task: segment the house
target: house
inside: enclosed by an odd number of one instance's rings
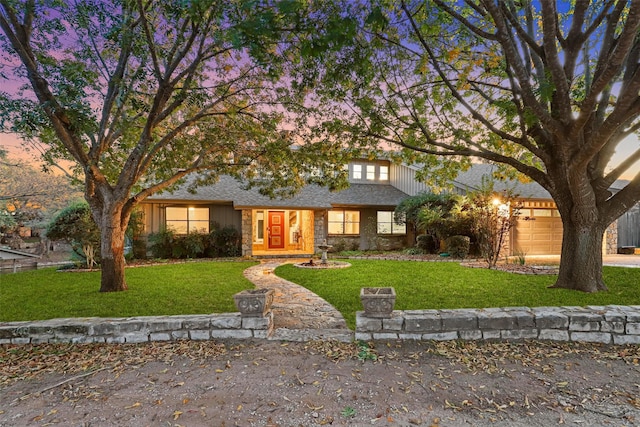
[[[342,191],[332,192],[322,186],[310,185],[302,189],[295,197],[287,199],[273,199],[262,195],[255,189],[245,189],[242,184],[232,177],[224,176],[215,184],[198,188],[195,194],[188,193],[186,185],[171,193],[166,192],[150,197],[141,206],[145,219],[145,233],[153,233],[169,226],[182,235],[195,230],[209,232],[212,224],[231,226],[242,232],[242,255],[262,257],[307,257],[315,253],[317,246],[325,242],[339,249],[392,249],[413,246],[415,238],[405,226],[394,221],[393,210],[405,198],[430,189],[415,178],[420,166],[394,164],[387,160],[371,160],[359,159],[348,164],[350,187]],[[507,255],[521,253],[532,255],[560,254],[562,241],[562,221],[550,194],[536,183],[505,183],[497,181],[494,188],[498,192],[512,187],[521,200],[520,217],[528,220],[519,220],[510,233]],[[496,167],[488,164],[475,164],[467,171],[461,172],[453,182],[453,191],[462,195],[478,189],[483,176],[491,175]],[[606,235],[604,253],[615,253],[617,246],[615,225]]]
[[[41,256],[30,253],[19,251],[4,247],[0,247],[0,270],[4,269],[11,268],[14,273],[20,268],[27,266],[32,266],[37,265],[37,261],[34,260],[39,258]]]
[[[350,188],[337,192],[332,192],[323,187],[315,185],[306,186],[295,197],[287,199],[273,199],[262,195],[255,189],[245,189],[242,183],[229,176],[221,176],[219,181],[212,185],[199,187],[196,194],[189,193],[184,186],[172,193],[167,192],[152,196],[141,205],[145,220],[145,232],[152,233],[169,226],[181,234],[197,230],[209,232],[209,225],[232,226],[241,231],[242,239],[242,254],[246,256],[285,256],[306,257],[315,254],[317,246],[326,240],[328,244],[347,249],[370,249],[375,247],[388,249],[405,247],[409,244],[405,226],[394,222],[393,213],[395,207],[408,195],[394,186],[391,178],[392,164],[386,160],[358,160],[348,164]]]

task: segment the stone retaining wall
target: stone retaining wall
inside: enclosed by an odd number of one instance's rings
[[[611,306],[569,307],[549,307],[529,308],[525,307],[447,310],[424,310],[394,311],[392,318],[382,319],[365,317],[363,312],[357,312],[355,339],[368,341],[389,339],[426,340],[505,340],[532,339],[562,341],[589,342],[609,344],[640,344],[640,306]],[[0,323],[0,344],[79,343],[137,343],[153,341],[231,339],[267,339],[273,335],[273,315],[270,311],[265,317],[241,317],[239,313],[175,316],[120,318],[82,318],[58,319],[30,322],[10,322]]]
[[[495,339],[508,340],[527,339],[624,344],[640,344],[640,306],[611,306],[567,307],[549,307],[529,308],[525,307],[447,310],[426,310],[394,311],[392,318],[380,319],[365,317],[362,311],[356,314],[356,340],[394,339],[429,340],[482,340]]]
[[[270,311],[265,317],[241,317],[239,313],[231,313],[207,315],[193,315],[125,318],[82,318],[58,319],[30,322],[12,322],[0,323],[0,344],[79,343],[138,343],[152,341],[169,341],[183,339],[199,340],[268,338],[273,329],[273,316]]]

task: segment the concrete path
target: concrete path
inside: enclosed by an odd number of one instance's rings
[[[346,322],[340,312],[327,302],[314,293],[298,285],[278,277],[273,273],[276,267],[283,264],[297,262],[293,260],[271,260],[264,260],[259,264],[244,270],[244,276],[259,288],[269,288],[275,290],[274,301],[272,307],[274,318],[274,333],[271,338],[277,340],[303,341],[318,339],[332,339],[349,342],[353,340],[353,331],[347,328]]]

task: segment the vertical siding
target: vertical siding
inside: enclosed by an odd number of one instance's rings
[[[425,184],[416,180],[416,170],[403,164],[402,165],[392,164],[390,172],[390,181],[391,185],[410,196],[416,195],[422,192],[428,191],[429,189]]]
[[[636,205],[618,219],[618,247],[629,246],[640,247],[640,207]]]

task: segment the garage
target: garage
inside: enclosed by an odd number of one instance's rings
[[[559,213],[556,209],[545,207],[526,207],[521,210],[515,225],[512,230],[512,254],[537,255],[557,255],[561,253],[562,241],[562,222]],[[539,202],[539,204],[548,204],[543,202]]]

